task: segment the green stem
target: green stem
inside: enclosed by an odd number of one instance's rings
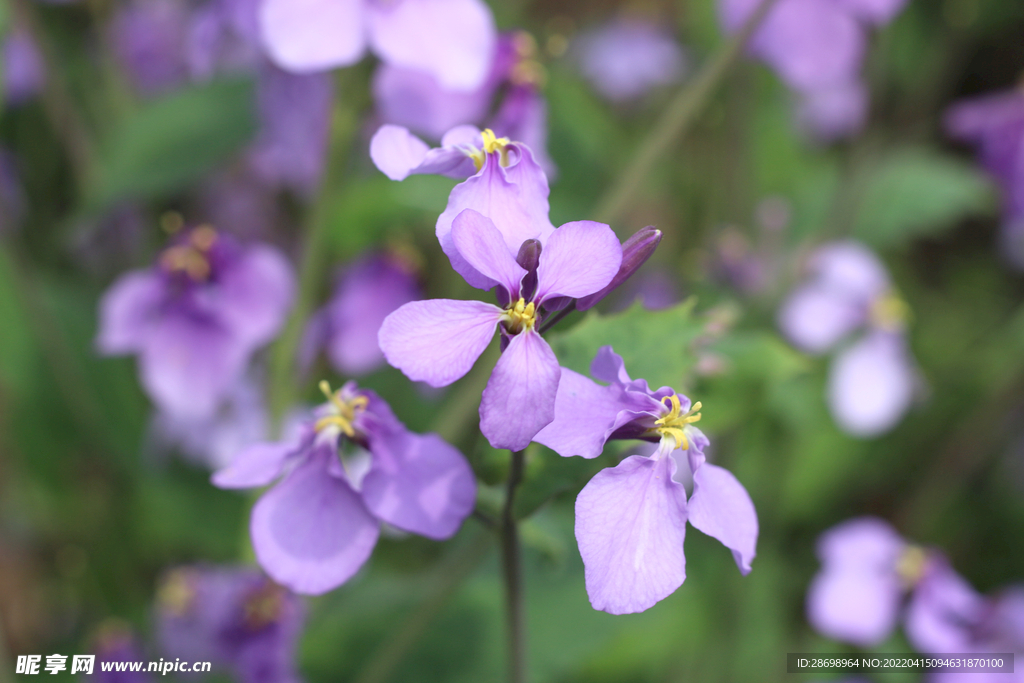
[[[776,0],[762,0],[759,6],[743,25],[714,56],[676,96],[636,152],[617,181],[605,195],[596,212],[597,220],[610,224],[619,221],[635,199],[638,191],[659,158],[673,147],[684,135],[708,102],[711,95],[737,60],[750,37]]]
[[[516,490],[522,479],[524,467],[524,451],[511,452],[511,461],[506,498],[501,521],[502,553],[502,564],[506,593],[506,606],[509,670],[509,683],[523,683],[525,679],[525,642],[520,547],[517,524],[514,512],[514,503]]]
[[[546,332],[571,313],[576,310],[576,300],[573,300],[568,306],[560,311],[553,317],[549,320],[544,322],[538,331],[541,335]]]

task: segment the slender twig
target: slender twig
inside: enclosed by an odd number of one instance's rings
[[[383,683],[389,679],[411,649],[420,639],[436,616],[454,595],[466,579],[470,577],[491,548],[492,534],[479,531],[474,538],[456,547],[450,556],[441,562],[436,569],[426,592],[428,597],[419,605],[375,652],[356,679],[356,683]]]
[[[505,503],[502,516],[502,556],[503,574],[505,582],[509,669],[509,683],[523,683],[525,679],[525,644],[520,547],[517,524],[514,513],[514,505],[516,490],[523,476],[525,451],[511,452],[511,462]]]
[[[545,321],[537,331],[542,334],[550,329],[572,312],[576,310],[576,300],[574,299],[573,301],[549,320]]]
[[[748,40],[776,0],[761,0],[760,4],[744,24],[714,56],[676,96],[638,149],[618,180],[606,194],[596,212],[596,220],[610,224],[617,222],[635,199],[638,191],[658,159],[672,148],[685,134],[741,53]]]

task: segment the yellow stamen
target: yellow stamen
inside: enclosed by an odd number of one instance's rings
[[[157,595],[157,601],[165,611],[177,616],[181,616],[187,613],[193,603],[196,593],[194,586],[193,574],[190,570],[180,569],[171,572],[158,588]]]
[[[873,301],[870,311],[870,318],[875,325],[883,329],[897,331],[903,329],[910,319],[911,312],[908,304],[893,291]]]
[[[689,446],[688,438],[686,434],[686,427],[691,424],[700,421],[702,416],[700,412],[703,404],[699,401],[694,403],[686,413],[682,413],[680,400],[678,395],[672,395],[669,399],[671,403],[670,413],[655,421],[655,431],[663,437],[670,437],[674,439],[677,449],[688,450]]]
[[[246,598],[243,609],[245,625],[255,631],[273,623],[278,619],[282,611],[284,595],[283,588],[269,580]]]
[[[358,396],[348,401],[341,398],[341,390],[332,393],[329,383],[323,379],[319,384],[320,389],[331,404],[337,410],[337,414],[327,415],[317,420],[314,426],[315,431],[319,432],[329,426],[336,426],[347,436],[351,438],[355,436],[355,431],[352,424],[357,414],[365,410],[369,402],[367,396]]]
[[[521,296],[515,305],[506,310],[503,320],[507,323],[507,328],[509,332],[515,334],[525,330],[532,330],[536,322],[536,308],[533,302],[527,304]]]
[[[161,257],[161,262],[165,269],[171,272],[185,272],[193,281],[204,281],[210,276],[211,267],[207,254],[218,238],[217,233],[213,228],[207,225],[196,227],[189,235],[187,242],[170,247],[164,251]]]
[[[190,235],[190,241],[193,246],[200,251],[205,252],[209,251],[218,238],[216,230],[208,225],[201,225],[192,231]]]
[[[901,554],[896,563],[896,573],[908,588],[916,585],[923,576],[927,565],[927,554],[925,550],[919,546],[913,545],[908,545]]]
[[[473,160],[476,170],[480,170],[483,166],[486,159],[486,155],[496,152],[500,152],[500,162],[503,167],[508,165],[507,145],[511,143],[508,137],[497,138],[492,129],[485,129],[481,134],[483,146],[481,149],[477,149],[470,153],[470,156]]]

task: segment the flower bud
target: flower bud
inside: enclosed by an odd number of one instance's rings
[[[605,288],[595,293],[579,299],[576,306],[577,310],[584,311],[592,307],[602,300],[612,291],[621,285],[637,271],[655,251],[662,237],[662,232],[651,225],[638,231],[622,244],[623,256],[619,271]]]
[[[528,272],[523,278],[520,291],[520,297],[530,300],[536,290],[537,282],[537,270],[539,263],[539,258],[543,247],[538,239],[528,239],[522,243],[516,259],[517,263]]]

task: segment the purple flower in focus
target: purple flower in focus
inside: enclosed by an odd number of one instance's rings
[[[583,75],[600,94],[611,101],[618,102],[638,99],[655,87],[671,84],[681,79],[686,71],[686,59],[680,46],[665,27],[649,21],[634,19],[617,19],[579,37],[574,49]]]
[[[445,134],[440,148],[432,149],[405,129],[397,126],[385,125],[380,128],[371,140],[370,154],[376,166],[392,180],[402,180],[411,174],[437,174],[455,178],[468,178],[451,190],[446,208],[436,222],[436,234],[453,267],[470,285],[482,289],[491,289],[497,282],[475,269],[455,246],[452,235],[453,220],[464,210],[472,209],[491,219],[503,237],[509,250],[515,255],[525,240],[536,239],[543,243],[555,229],[549,220],[548,179],[527,144],[496,137],[490,128],[481,133],[472,126],[459,126]]]
[[[829,405],[834,418],[843,430],[855,436],[868,437],[886,432],[900,420],[912,402],[916,380],[916,370],[905,339],[905,328],[908,315],[907,305],[896,295],[883,265],[872,252],[857,242],[848,241],[828,244],[815,251],[808,264],[810,279],[791,293],[779,311],[778,320],[781,329],[793,344],[807,352],[818,354],[828,351],[857,330],[864,329],[864,335],[838,353],[830,368],[828,387]]]
[[[644,379],[631,380],[620,357],[609,346],[602,347],[592,363],[591,374],[609,385],[601,385],[564,367],[561,372],[553,421],[534,438],[563,456],[598,457],[608,439],[623,438],[657,441],[658,447],[651,456],[633,455],[594,476],[577,497],[575,534],[585,566],[586,587],[593,607],[614,614],[642,612],[674,592],[685,580],[684,540],[686,521],[729,547],[742,574],[749,573],[756,550],[758,523],[755,508],[745,489],[729,471],[706,462],[704,451],[710,442],[693,424],[701,419],[700,406],[666,386],[652,392]],[[683,481],[692,480],[693,492],[688,503]]]
[[[27,30],[16,26],[5,38],[2,48],[4,101],[9,104],[15,105],[23,103],[37,95],[45,84],[46,75],[43,60],[36,45]]]
[[[454,219],[450,235],[455,252],[475,276],[466,278],[470,284],[486,289],[497,286],[500,306],[474,301],[432,300],[407,303],[386,318],[379,334],[380,346],[389,363],[403,371],[410,379],[444,387],[465,375],[490,342],[497,325],[506,345],[482,396],[480,407],[481,430],[493,447],[521,451],[554,417],[560,368],[553,352],[538,332],[545,302],[562,297],[580,298],[602,290],[617,274],[622,261],[622,248],[609,226],[591,221],[576,221],[536,237],[503,234],[491,219],[474,210],[466,208]]]
[[[331,365],[341,373],[353,376],[365,375],[383,365],[385,360],[378,342],[378,333],[385,318],[403,304],[420,299],[422,294],[418,281],[409,264],[396,255],[381,254],[364,257],[347,268],[339,279],[332,301],[314,316],[306,333],[303,366],[308,367],[321,346],[326,346]]]
[[[188,662],[209,661],[218,669],[231,672],[242,683],[296,683],[299,679],[295,667],[295,655],[304,620],[304,609],[300,599],[253,568],[219,568],[196,566],[172,569],[162,579],[158,590],[157,611],[157,635],[166,658],[179,658]]]
[[[996,180],[1002,190],[1004,210],[1004,219],[1001,232],[1002,252],[1015,267],[1024,270],[1024,91],[1018,88],[1010,91],[979,97],[959,103],[950,109],[946,116],[945,125],[950,135],[973,144],[978,148],[981,164]]]
[[[146,95],[153,95],[176,87],[186,79],[188,72],[185,48],[189,17],[187,6],[178,0],[137,0],[118,8],[111,24],[112,44],[114,52],[126,69],[135,88]]]
[[[408,432],[392,413],[388,405],[372,391],[359,389],[351,381],[333,394],[324,381],[320,387],[330,400],[315,411],[314,418],[305,424],[298,439],[275,443],[259,443],[239,453],[229,467],[214,474],[212,482],[222,488],[253,488],[267,485],[279,479],[253,507],[250,529],[257,560],[270,576],[298,593],[321,594],[343,584],[365,563],[375,546],[382,522],[435,540],[452,537],[475,504],[475,479],[462,454],[435,434],[420,435]]]
[[[229,236],[202,225],[177,236],[173,245],[164,250],[156,267],[126,273],[106,292],[100,303],[100,327],[96,342],[99,351],[106,355],[137,354],[142,385],[161,411],[188,418],[210,417],[243,374],[251,354],[273,338],[282,325],[292,299],[294,284],[290,265],[277,250],[265,245],[242,246]]]
[[[481,0],[396,0],[392,2],[379,2],[372,0],[263,0],[260,9],[260,23],[264,45],[271,57],[279,66],[290,71],[306,73],[352,64],[361,58],[368,45],[384,63],[427,72],[446,88],[468,90],[476,89],[486,79],[496,43],[494,21],[488,6]]]

